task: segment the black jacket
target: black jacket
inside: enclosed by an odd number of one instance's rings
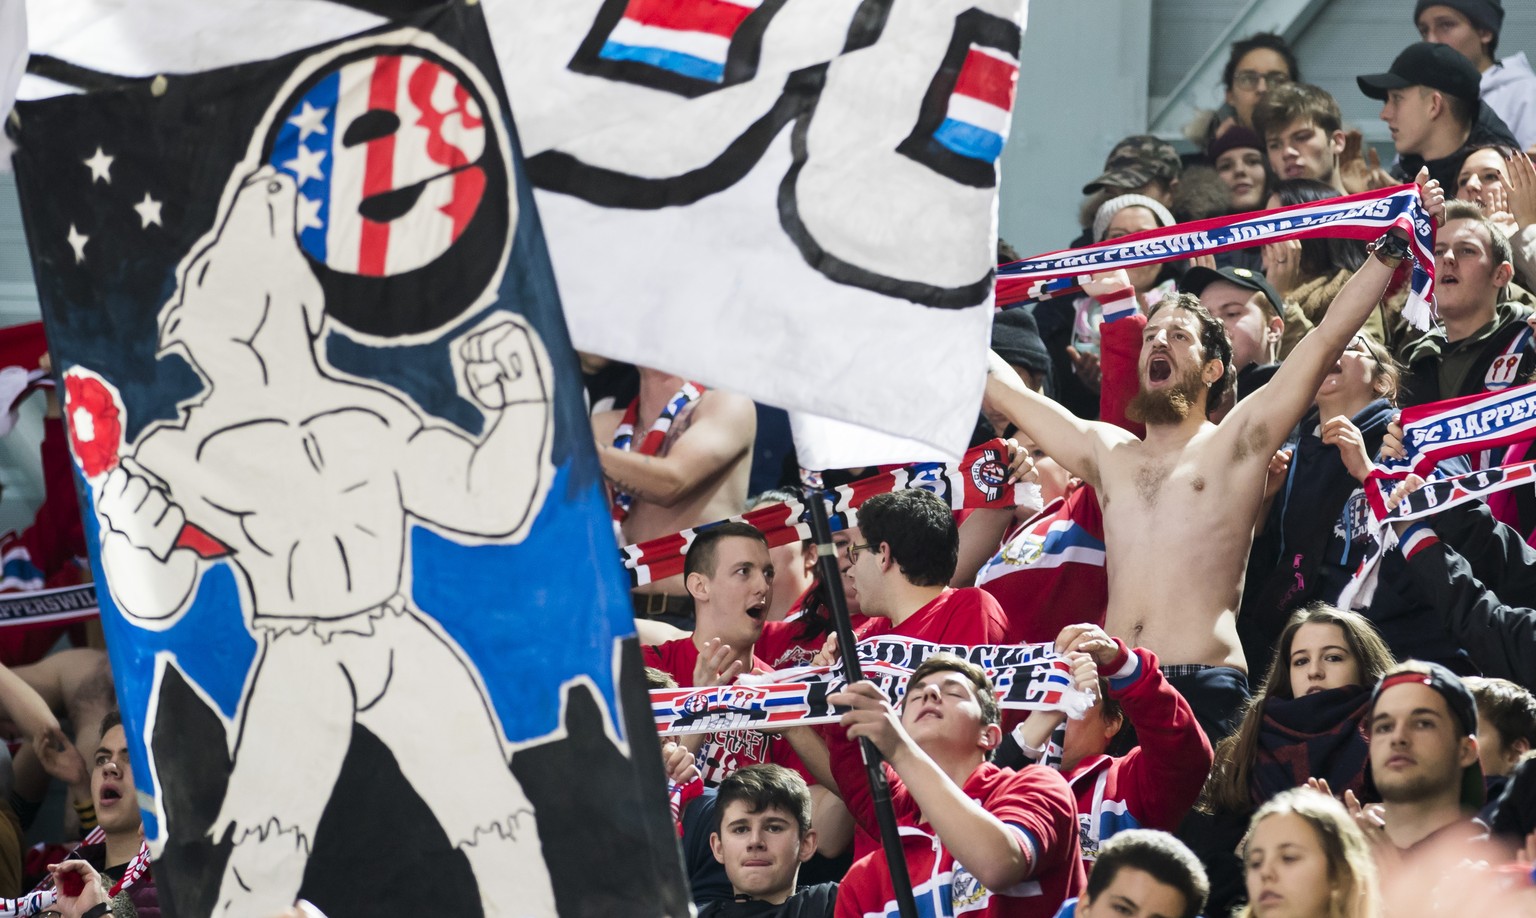
[[[1313,600],[1333,602],[1368,550],[1369,522],[1360,485],[1346,469],[1337,449],[1322,442],[1318,434],[1319,412],[1313,407],[1299,426],[1304,433],[1295,447],[1288,477],[1251,549],[1238,629],[1250,666],[1264,667],[1290,613]],[[1367,452],[1375,456],[1395,409],[1386,399],[1379,399],[1368,404],[1351,419],[1361,431]]]
[[[1467,140],[1462,147],[1448,157],[1427,161],[1415,154],[1400,157],[1391,171],[1394,176],[1405,182],[1413,181],[1421,167],[1428,165],[1431,178],[1439,181],[1448,198],[1453,197],[1457,188],[1457,175],[1468,148],[1482,144],[1495,143],[1517,149],[1522,148],[1508,127],[1486,103],[1480,101],[1478,115]]]
[[[1441,541],[1424,547],[1406,562],[1412,585],[1426,597],[1444,627],[1485,676],[1505,678],[1530,688],[1536,685],[1536,555],[1515,530],[1494,520],[1484,504],[1477,503],[1444,511],[1431,518],[1432,527]]]
[[[833,918],[838,884],[830,882],[799,889],[781,905],[774,905],[760,900],[746,899],[730,899],[713,902],[700,911],[699,918]]]

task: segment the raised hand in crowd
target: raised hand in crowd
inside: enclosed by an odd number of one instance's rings
[[[1511,219],[1519,230],[1536,223],[1536,167],[1527,155],[1517,153],[1510,158],[1507,168],[1508,175],[1507,208]]]
[[[1379,455],[1386,459],[1405,459],[1407,455],[1403,440],[1403,429],[1400,425],[1400,414],[1394,416],[1388,427],[1379,450]]]
[[[1293,449],[1282,449],[1277,451],[1271,459],[1267,472],[1264,493],[1264,501],[1266,505],[1276,496],[1283,487],[1294,453]],[[1261,522],[1265,514],[1260,513],[1259,517]]]
[[[713,638],[706,642],[700,652],[695,666],[693,687],[710,687],[731,684],[745,671],[747,661],[739,660],[729,662],[733,655],[733,649],[718,638]]]
[[[1435,219],[1437,226],[1443,226],[1445,222],[1445,206],[1446,196],[1444,190],[1438,180],[1432,179],[1427,167],[1421,167],[1414,181],[1420,187],[1421,201],[1423,207],[1430,216]]]
[[[902,726],[899,712],[879,688],[867,679],[847,686],[842,691],[829,694],[826,699],[831,704],[848,709],[840,721],[850,739],[869,739],[885,759],[898,768],[897,761],[905,755],[921,755],[921,752]],[[939,691],[935,684],[931,691]]]
[[[1075,374],[1081,382],[1091,390],[1097,392],[1102,384],[1102,374],[1098,352],[1082,352],[1070,345],[1065,350],[1072,363]]]
[[[1089,624],[1068,625],[1061,631],[1055,642],[1055,650],[1067,658],[1071,666],[1073,683],[1076,688],[1091,695],[1098,696],[1098,682],[1101,670],[1113,664],[1118,654],[1118,646],[1100,627]],[[1014,737],[1027,757],[1037,760],[1043,756],[1046,745],[1055,731],[1068,717],[1063,711],[1033,711],[1014,728]]]
[[[1510,211],[1509,191],[1503,184],[1497,184],[1486,188],[1482,193],[1481,206],[1486,217],[1507,236],[1513,236],[1519,231],[1519,225]]]
[[[1286,297],[1301,283],[1301,258],[1302,250],[1301,241],[1292,239],[1264,245],[1262,249],[1262,258],[1265,277],[1279,294]]]
[[[90,800],[90,770],[83,756],[71,740],[58,727],[52,727],[32,737],[32,748],[47,773],[75,791],[83,791],[82,799]]]
[[[1094,682],[1098,676],[1096,672],[1086,683],[1079,677],[1079,669],[1075,654],[1087,655],[1100,670],[1119,662],[1120,647],[1100,626],[1084,623],[1066,626],[1055,640],[1055,650],[1073,661],[1074,682],[1090,693],[1096,693]]]
[[[1398,183],[1381,164],[1380,158],[1374,148],[1364,148],[1363,135],[1358,129],[1345,132],[1345,144],[1339,160],[1340,177],[1347,193],[1352,194],[1391,186]]]
[[[1424,486],[1426,480],[1417,474],[1410,473],[1395,486],[1387,498],[1386,503],[1388,510],[1394,509],[1410,495]],[[1393,521],[1393,528],[1401,536],[1412,523],[1406,521]]]
[[[1363,804],[1352,790],[1346,789],[1341,798],[1334,795],[1326,779],[1311,777],[1305,782],[1309,788],[1340,800],[1353,818],[1372,848],[1379,867],[1400,861],[1400,851],[1391,841],[1386,832],[1385,809],[1381,803]]]
[[[688,784],[699,777],[699,772],[693,752],[683,744],[674,740],[668,740],[662,743],[662,757],[665,774],[670,781],[678,785]]]
[[[821,649],[814,655],[811,665],[819,667],[826,667],[835,665],[840,659],[841,655],[836,631],[832,631],[827,636]]]
[[[1361,431],[1348,417],[1341,415],[1324,421],[1321,428],[1321,439],[1322,443],[1336,447],[1347,471],[1357,480],[1363,483],[1373,467],[1373,462],[1366,448]]]
[[[1022,447],[1015,438],[1004,441],[1009,449],[1009,473],[1006,480],[1009,484],[1029,482],[1037,482],[1039,477],[1029,450]]]
[[[81,918],[98,906],[104,905],[110,900],[101,875],[89,864],[82,860],[70,859],[47,867],[60,893],[54,909],[58,914],[58,918]],[[78,891],[71,895],[68,891],[78,887]]]

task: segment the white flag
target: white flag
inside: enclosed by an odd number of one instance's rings
[[[984,375],[995,251],[997,163],[1011,116],[1025,0],[514,0],[487,5],[574,341],[579,349],[671,372],[782,407],[896,436],[851,442],[803,436],[810,424],[795,424],[803,466],[832,467],[961,454],[973,429]]]

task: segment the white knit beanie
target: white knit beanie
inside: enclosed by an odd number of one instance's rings
[[[1102,241],[1109,224],[1115,214],[1129,206],[1141,206],[1153,212],[1157,219],[1160,227],[1170,226],[1176,222],[1172,215],[1164,205],[1156,200],[1146,196],[1137,194],[1126,194],[1110,199],[1100,206],[1095,216],[1093,224],[1093,238],[1095,242]]]

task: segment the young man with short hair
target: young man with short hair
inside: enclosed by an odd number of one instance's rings
[[[1471,819],[1485,799],[1478,752],[1476,702],[1459,677],[1439,664],[1409,660],[1384,674],[1375,688],[1367,718],[1371,775],[1383,802],[1379,832],[1404,855],[1447,839],[1471,840],[1482,835],[1484,830]]]
[[[838,727],[826,730],[834,775],[849,809],[861,826],[878,837],[877,823],[857,739],[868,738],[884,756],[891,795],[914,892],[924,914],[1008,918],[1047,918],[1084,886],[1075,806],[1067,782],[1053,769],[1033,765],[1015,772],[987,761],[1002,738],[994,686],[980,667],[945,652],[928,657],[912,674],[898,713],[874,684],[864,681],[829,696],[829,702],[850,708]],[[837,918],[897,914],[885,855],[882,849],[855,863],[839,888]]]
[[[793,771],[776,765],[764,764],[739,769],[720,784],[713,802],[717,824],[709,840],[715,859],[723,865],[735,898],[715,902],[700,910],[700,918],[832,918],[838,884],[830,882],[796,890],[800,865],[811,858],[816,849],[816,833],[812,826],[812,800],[805,781]]]
[[[1340,195],[1346,194],[1340,163],[1346,140],[1341,111],[1335,99],[1319,87],[1301,83],[1290,83],[1271,89],[1254,109],[1254,127],[1264,141],[1271,169],[1279,179],[1310,179],[1333,186]]]
[[[669,675],[680,686],[710,686],[731,683],[740,673],[769,668],[752,654],[766,617],[774,572],[764,535],[752,526],[737,522],[728,522],[698,533],[685,558],[684,582],[696,608],[696,629],[686,637],[643,648],[645,664]],[[715,786],[736,769],[760,762],[774,762],[802,768],[786,740],[756,731],[739,731],[708,735],[701,756],[701,769],[706,785]]]
[[[978,645],[1002,643],[1008,626],[1005,614],[993,595],[973,587],[953,589],[948,586],[956,568],[960,538],[951,508],[932,492],[914,488],[873,496],[859,507],[859,527],[864,541],[850,546],[851,572],[863,614],[876,619],[864,627],[860,638],[890,634],[936,643]]]
[[[1357,76],[1358,88],[1368,97],[1384,102],[1379,118],[1388,124],[1399,158],[1391,174],[1407,182],[1423,167],[1445,188],[1455,189],[1462,152],[1469,146],[1492,143],[1516,146],[1516,141],[1502,121],[1479,98],[1479,74],[1474,66],[1450,46],[1421,41],[1400,52],[1387,72]]]
[[[1529,336],[1525,321],[1530,310],[1516,302],[1500,300],[1514,273],[1510,244],[1502,231],[1484,216],[1477,205],[1452,200],[1446,207],[1446,221],[1436,237],[1436,299],[1441,325],[1407,347],[1401,359],[1407,368],[1399,403],[1405,407],[1504,388],[1527,379],[1536,365],[1536,351],[1524,345]]]
[[[1209,884],[1202,863],[1182,842],[1167,833],[1145,829],[1132,829],[1119,834],[1105,844],[1087,882],[1087,888],[1080,899],[1067,902],[1055,918],[1196,918],[1205,906],[1209,891]]]
[[[1503,678],[1466,677],[1462,680],[1477,702],[1479,759],[1488,787],[1490,801],[1494,799],[1514,767],[1524,755],[1536,747],[1536,696],[1518,684]]]
[[[1468,59],[1480,73],[1480,97],[1510,129],[1522,147],[1536,146],[1536,76],[1523,51],[1499,61],[1494,57],[1505,12],[1499,0],[1418,0],[1414,8],[1414,22],[1423,40],[1448,45]]]
[[[106,835],[103,843],[80,846],[75,859],[87,862],[108,886],[122,879],[142,847],[141,817],[125,730],[119,713],[113,710],[103,719],[100,742],[91,759],[90,784],[98,825]],[[159,909],[158,893],[152,876],[147,870],[111,900],[111,914],[129,914]],[[105,889],[87,889],[77,901],[80,906],[108,902]]]

